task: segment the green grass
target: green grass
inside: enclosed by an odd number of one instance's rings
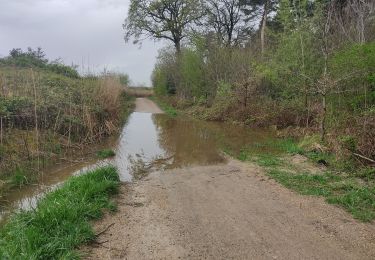
[[[105,150],[101,150],[97,152],[97,157],[101,159],[105,159],[110,158],[115,156],[117,154],[111,149],[103,149]]]
[[[271,169],[268,173],[269,177],[270,176],[286,187],[296,191],[304,195],[327,196],[332,194],[332,190],[329,186],[330,182],[336,180],[335,176],[329,174],[323,175],[310,174],[306,173],[298,174],[293,174],[286,171],[279,170],[275,169]]]
[[[177,110],[171,106],[167,103],[161,100],[161,99],[154,96],[150,97],[150,99],[154,101],[166,114],[172,117],[176,117],[178,114]]]
[[[286,152],[293,155],[298,154],[303,154],[304,152],[304,150],[303,149],[299,147],[298,142],[295,140],[291,138],[286,138],[282,139],[278,139],[273,142],[272,142],[274,146],[280,150],[282,152]],[[271,143],[270,145],[272,145]]]
[[[279,158],[277,156],[268,154],[269,155],[262,154],[264,155],[258,155],[255,160],[258,165],[265,167],[274,167],[283,165],[283,161]]]
[[[282,160],[277,156],[272,154],[260,153],[255,153],[245,149],[242,149],[238,155],[237,154],[237,158],[241,161],[251,161],[255,162],[259,165],[264,167],[268,167],[279,166],[283,164]],[[232,152],[227,151],[225,153],[231,156],[233,156]]]
[[[269,169],[268,175],[286,187],[295,191],[303,195],[324,196],[329,203],[339,205],[352,214],[354,218],[367,222],[371,221],[375,219],[375,187],[367,186],[363,186],[361,187],[355,179],[351,177],[345,177],[327,172],[321,175],[304,173],[300,174],[295,174],[285,171],[274,169]]]
[[[352,214],[354,218],[367,222],[371,221],[375,219],[375,168],[356,167],[356,165],[350,158],[345,160],[339,160],[331,153],[314,151],[308,152],[300,147],[304,146],[291,139],[278,139],[242,148],[238,154],[228,148],[224,149],[225,153],[242,161],[251,161],[265,168],[268,175],[284,186],[303,195],[320,196],[326,198],[327,202],[333,204],[340,206]],[[293,164],[285,159],[287,154],[292,155],[300,154],[305,156],[313,163],[318,164],[324,162],[327,166],[327,171],[323,173],[305,172],[297,172]]]
[[[329,203],[336,204],[341,206],[351,213],[354,217],[363,221],[367,222],[371,221],[375,219],[375,187],[370,188],[368,187],[363,187],[361,188],[354,188],[350,190],[344,194],[337,196],[329,197],[327,200]]]
[[[93,230],[90,224],[90,220],[99,219],[103,214],[103,209],[115,209],[114,205],[110,200],[110,196],[114,194],[118,191],[119,183],[119,177],[116,169],[112,166],[106,166],[77,177],[72,177],[60,188],[48,194],[40,200],[36,208],[30,211],[25,211],[15,214],[4,227],[0,230],[0,259],[77,259],[80,255],[74,250],[80,245],[94,239],[95,235]]]

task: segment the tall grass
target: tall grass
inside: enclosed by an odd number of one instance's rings
[[[72,259],[79,258],[78,254],[75,250],[80,244],[85,243],[95,238],[95,234],[89,222],[90,220],[99,219],[103,214],[103,209],[114,209],[114,205],[110,200],[110,196],[118,191],[119,183],[119,177],[116,168],[111,166],[107,166],[68,180],[61,188],[46,195],[38,204],[36,208],[30,211],[26,211],[16,214],[0,231],[0,259]]]
[[[128,112],[123,113],[124,108],[129,111],[130,105],[123,103],[130,103],[130,99],[124,98],[124,88],[118,77],[112,76],[72,78],[46,70],[0,66],[0,167],[0,179],[13,182],[13,177],[18,169],[26,173],[15,181],[20,184],[25,184],[36,175],[47,165],[60,157],[64,158],[68,156],[72,149],[81,150],[88,144],[95,143],[107,136],[117,132]],[[10,186],[6,184],[3,189]]]

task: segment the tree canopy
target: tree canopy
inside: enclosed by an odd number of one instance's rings
[[[125,40],[128,41],[132,38],[134,38],[136,43],[144,37],[146,38],[151,37],[155,39],[165,39],[173,42],[177,52],[181,52],[181,42],[193,29],[194,25],[204,14],[200,0],[131,0],[130,8],[127,17],[123,26],[125,30]]]

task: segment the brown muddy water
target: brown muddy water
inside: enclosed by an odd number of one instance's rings
[[[110,160],[99,161],[91,156],[80,162],[68,163],[57,165],[45,170],[38,183],[18,190],[13,190],[0,205],[0,222],[4,222],[12,213],[23,209],[27,210],[36,206],[37,202],[45,193],[54,189],[60,185],[71,176],[81,174],[96,167],[111,163],[118,167],[121,181],[126,182],[131,181],[140,169],[152,169],[157,170],[186,167],[193,165],[209,165],[225,162],[223,151],[228,150],[238,153],[243,146],[251,146],[255,149],[271,151],[269,147],[261,144],[272,140],[274,135],[265,129],[252,129],[236,125],[214,122],[206,122],[183,118],[172,118],[164,114],[157,114],[134,112],[130,116],[118,140],[108,140],[103,146],[113,147],[116,152],[116,156]]]

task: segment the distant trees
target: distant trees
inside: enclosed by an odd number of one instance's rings
[[[19,48],[15,48],[10,51],[8,60],[12,62],[15,65],[23,67],[30,66],[34,66],[41,67],[45,66],[48,62],[48,59],[45,58],[45,54],[43,50],[39,47],[35,50],[31,49],[33,48],[28,47],[27,51],[24,52],[23,50]]]
[[[35,50],[28,46],[27,51],[23,51],[23,50],[19,48],[15,48],[10,51],[9,56],[0,59],[0,65],[4,65],[20,67],[34,67],[48,70],[68,77],[75,78],[80,78],[75,66],[67,66],[62,63],[60,59],[55,60],[50,62],[46,57],[45,52],[39,47]]]

